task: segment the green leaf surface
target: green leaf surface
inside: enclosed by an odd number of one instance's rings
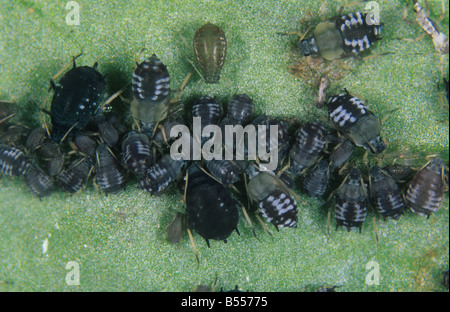
[[[444,291],[441,272],[448,269],[449,247],[449,209],[447,192],[443,205],[428,220],[408,212],[397,221],[385,220],[370,211],[360,233],[356,231],[334,230],[335,222],[332,213],[330,237],[326,233],[327,222],[322,200],[309,198],[300,192],[298,228],[277,231],[270,226],[273,236],[267,235],[254,217],[257,239],[242,215],[238,225],[240,237],[234,232],[226,243],[212,240],[210,249],[201,237],[194,234],[200,260],[197,265],[187,234],[177,246],[166,241],[166,229],[175,211],[182,211],[181,195],[174,189],[162,196],[153,196],[139,189],[134,181],[119,195],[100,195],[91,184],[80,193],[70,196],[60,191],[40,200],[27,191],[22,178],[13,179],[3,176],[0,181],[0,291],[188,291],[201,284],[212,284],[217,276],[217,288],[232,289],[237,284],[240,289],[255,291],[300,291],[324,285],[339,285],[338,291]],[[235,93],[246,93],[255,100],[256,112],[280,116],[295,116],[303,122],[327,117],[326,111],[313,107],[317,87],[292,74],[289,69],[299,60],[294,49],[298,36],[278,34],[302,30],[322,21],[320,1],[275,0],[175,1],[80,1],[80,25],[66,25],[66,1],[0,1],[0,100],[16,101],[21,109],[15,120],[33,129],[47,119],[36,107],[48,107],[49,81],[74,55],[83,52],[77,63],[83,65],[99,64],[99,71],[106,75],[109,96],[130,82],[133,68],[140,50],[145,47],[143,57],[155,53],[167,66],[171,76],[171,88],[178,89],[191,69],[194,58],[191,43],[196,29],[209,21],[222,27],[228,39],[228,53],[219,84],[206,85],[196,71],[183,92],[183,99],[205,94],[215,95],[224,104]],[[414,165],[419,167],[425,163],[424,155],[438,153],[449,163],[448,110],[441,106],[440,96],[444,98],[442,77],[448,78],[448,54],[440,59],[429,36],[417,41],[407,41],[400,38],[414,39],[424,33],[417,24],[407,22],[402,18],[406,7],[409,20],[415,21],[411,1],[378,1],[383,24],[382,39],[373,46],[373,54],[390,53],[363,61],[358,59],[344,60],[348,69],[341,80],[331,81],[331,89],[339,93],[344,87],[367,100],[369,108],[381,118],[390,115],[383,125],[384,135],[389,141],[388,153],[393,156],[408,148],[422,156]],[[69,285],[65,278],[72,270],[65,265],[76,260],[80,269],[80,285]],[[380,285],[366,284],[366,276],[372,269],[365,266],[371,261],[379,263]],[[341,3],[325,0],[324,18],[336,16]],[[441,1],[429,1],[431,18],[438,20],[441,10]],[[448,3],[445,2],[446,13],[438,25],[448,35]],[[344,10],[348,12],[365,9],[363,3]]]

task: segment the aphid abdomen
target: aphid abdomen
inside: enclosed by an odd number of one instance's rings
[[[406,197],[406,205],[415,213],[422,216],[429,216],[438,209],[442,201],[444,189],[443,171],[444,163],[441,159],[436,158],[431,161],[415,175],[407,190]]]
[[[335,215],[337,226],[341,226],[348,231],[358,228],[360,229],[366,217],[367,209],[367,194],[364,183],[361,180],[361,176],[359,170],[355,168],[353,168],[343,183],[336,192],[335,199]]]
[[[132,85],[133,96],[130,107],[131,114],[134,118],[150,128],[155,124],[166,117],[170,102],[170,96],[171,92],[170,87],[170,77],[167,68],[154,53],[152,56],[140,64],[138,66],[133,74]]]
[[[398,220],[397,219],[403,214],[404,206],[402,195],[398,186],[393,178],[386,172],[375,166],[370,170],[370,197],[377,211],[385,218]]]
[[[207,125],[216,125],[219,123],[221,112],[219,103],[213,98],[207,95],[200,97],[200,99],[196,100],[192,107],[192,117],[201,117],[201,126],[202,130]]]
[[[23,152],[18,149],[14,147],[9,147],[0,145],[0,173],[10,176],[21,176],[25,174],[29,168],[31,163],[29,159]]]
[[[207,23],[197,30],[194,36],[193,45],[194,53],[198,64],[204,75],[204,78],[207,83],[217,83],[220,78],[220,73],[223,67],[226,55],[227,45],[225,34],[221,28],[211,23]]]
[[[122,158],[125,165],[129,169],[138,175],[143,175],[153,162],[153,156],[150,149],[150,145],[149,141],[148,136],[144,134],[131,131],[122,142]]]
[[[126,184],[126,172],[110,151],[104,144],[100,144],[96,150],[96,154],[97,158],[95,170],[96,170],[96,180],[98,187],[106,193],[114,194],[125,188]]]
[[[41,169],[35,165],[32,165],[24,176],[25,183],[33,194],[39,198],[47,196],[51,194],[53,190],[53,182],[50,176],[48,175]]]
[[[52,140],[59,143],[64,136],[70,137],[87,125],[94,115],[97,110],[105,88],[105,78],[97,71],[95,67],[83,66],[81,67],[75,67],[68,71],[55,86],[55,92],[52,101],[50,110],[52,127]]]
[[[328,104],[329,117],[343,134],[347,136],[355,145],[364,147],[375,153],[380,153],[386,149],[386,146],[381,137],[381,132],[382,128],[380,120],[370,111],[367,108],[361,100],[347,93],[330,97]]]
[[[147,169],[143,178],[139,182],[139,186],[143,189],[153,194],[159,194],[166,190],[169,185],[173,182],[180,176],[182,168],[186,162],[181,159],[172,159],[171,154],[166,154],[156,163],[151,166]]]
[[[225,184],[232,184],[240,180],[243,172],[242,168],[238,165],[237,161],[232,161],[224,159],[220,160],[213,159],[206,162],[206,166],[210,174],[222,183]]]
[[[290,152],[291,170],[294,174],[299,174],[302,170],[311,166],[315,163],[320,153],[323,149],[326,143],[325,134],[326,136],[326,131],[321,123],[315,122],[317,123],[310,123],[301,128],[297,135],[295,143]]]
[[[92,165],[92,161],[88,157],[76,160],[65,170],[58,176],[58,181],[62,189],[67,192],[71,193],[75,193],[81,190],[81,188],[85,185],[91,169]]]
[[[232,124],[238,124],[244,126],[250,122],[251,117],[253,113],[254,106],[253,101],[247,94],[235,94],[231,99],[228,105],[227,117]]]
[[[319,197],[323,195],[326,191],[328,185],[329,179],[329,165],[324,159],[318,163],[318,165],[314,168],[306,175],[303,183],[303,187],[307,194],[312,197]]]
[[[209,246],[209,239],[220,240],[226,241],[233,231],[237,229],[237,225],[239,217],[239,213],[236,202],[231,195],[228,189],[207,175],[198,168],[191,166],[188,171],[188,184],[186,192],[186,204],[190,226],[200,235],[204,238]]]

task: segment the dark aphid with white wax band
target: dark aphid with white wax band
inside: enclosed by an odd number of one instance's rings
[[[167,68],[160,59],[154,54],[137,66],[132,77],[132,88],[133,94],[130,109],[132,115],[136,120],[141,122],[143,126],[143,131],[147,131],[152,132],[155,124],[166,118],[169,107],[171,91],[170,86],[170,77]]]
[[[194,53],[198,64],[203,73],[206,84],[207,83],[213,84],[218,82],[220,78],[220,73],[224,64],[227,50],[227,43],[225,35],[221,28],[211,23],[207,23],[199,28],[194,35],[193,44]]]
[[[170,154],[166,154],[158,161],[149,167],[146,171],[143,177],[139,180],[139,184],[140,188],[153,194],[159,194],[166,190],[169,185],[177,179],[181,175],[182,169],[186,162],[182,159],[173,159]]]
[[[352,168],[342,184],[336,191],[335,196],[335,216],[337,224],[336,227],[341,226],[348,231],[359,228],[361,232],[361,226],[365,220],[367,211],[367,193],[365,185],[362,179],[360,171],[356,168]]]
[[[361,100],[356,97],[351,95],[346,90],[346,93],[341,94],[330,97],[328,101],[328,108],[329,116],[338,129],[340,131],[357,146],[361,146],[369,150],[374,153],[381,153],[387,148],[381,136],[382,127],[380,119],[373,114],[364,104]]]
[[[312,37],[308,39],[304,39],[299,42],[300,53],[305,56],[314,55],[319,55],[327,60],[332,60],[360,53],[370,48],[373,43],[380,39],[381,26],[379,22],[374,18],[373,14],[369,14],[357,12],[330,19],[319,24],[315,28]]]
[[[306,174],[305,178],[303,182],[303,188],[308,195],[312,197],[319,197],[323,195],[326,191],[328,186],[329,180],[329,166],[328,161],[322,160]]]
[[[126,187],[126,174],[125,170],[117,160],[108,147],[104,144],[100,144],[96,150],[96,162],[95,166],[96,180],[98,187],[103,191],[108,194],[109,193],[113,194],[117,193],[121,190]]]
[[[377,211],[385,218],[397,220],[403,214],[404,206],[403,198],[400,190],[394,179],[385,171],[374,165],[370,171],[370,197]]]
[[[294,144],[290,151],[290,171],[297,175],[304,169],[309,167],[315,164],[326,143],[326,130],[320,122],[315,122],[313,123],[308,123],[299,130]]]
[[[50,82],[54,92],[50,111],[52,127],[51,137],[54,142],[59,143],[63,138],[72,136],[87,125],[91,120],[97,111],[105,89],[105,77],[97,71],[97,63],[92,67],[86,66],[76,67],[74,58],[72,69],[65,73],[58,83]]]
[[[40,198],[50,195],[54,189],[53,185],[53,181],[50,176],[37,166],[33,164],[29,169],[24,176],[25,183],[31,192],[36,196]]]
[[[444,188],[444,166],[445,164],[443,160],[439,158],[435,158],[430,161],[420,170],[416,174],[409,185],[405,198],[406,204],[415,214],[428,217],[440,207],[443,198]]]
[[[251,200],[256,203],[261,213],[266,220],[266,221],[272,223],[278,230],[278,227],[296,227],[298,219],[297,204],[294,198],[290,195],[289,190],[285,183],[275,175],[269,172],[259,170],[250,165],[247,170],[250,180],[247,189],[248,195]]]
[[[186,198],[186,206],[188,215],[189,225],[191,227],[206,240],[208,247],[210,239],[226,241],[233,231],[238,233],[237,225],[239,218],[239,212],[237,202],[232,196],[228,189],[205,173],[194,164],[188,168]]]
[[[150,148],[150,142],[148,136],[142,133],[139,133],[134,131],[130,131],[122,142],[122,159],[126,167],[138,175],[143,175],[153,162],[153,156],[152,152]]]
[[[29,168],[31,163],[28,157],[20,150],[14,147],[9,147],[4,145],[0,145],[0,173],[10,176],[21,176],[25,174]]]
[[[196,99],[192,107],[192,117],[201,117],[201,126],[202,130],[207,125],[217,125],[219,122],[221,114],[221,109],[219,104],[216,99],[208,95],[205,95],[198,99]]]
[[[62,172],[57,178],[59,184],[64,191],[71,193],[75,193],[81,190],[86,183],[92,168],[92,161],[90,157],[82,157],[84,158],[74,160],[70,166]]]

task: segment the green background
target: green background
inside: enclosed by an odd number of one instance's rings
[[[209,249],[201,237],[194,234],[200,260],[197,265],[187,234],[179,245],[170,245],[166,240],[166,229],[174,213],[183,209],[178,191],[156,197],[142,191],[133,183],[118,195],[100,195],[92,185],[80,193],[70,196],[59,191],[41,200],[31,195],[20,178],[1,177],[0,185],[0,291],[187,291],[200,284],[212,284],[217,276],[217,288],[232,289],[237,283],[241,289],[255,291],[299,291],[313,289],[321,285],[340,285],[339,291],[443,291],[441,271],[448,270],[449,224],[448,193],[443,204],[428,220],[408,212],[397,221],[384,221],[376,214],[377,244],[374,234],[373,212],[369,212],[361,232],[334,231],[335,221],[332,217],[330,237],[326,235],[326,214],[321,206],[325,202],[300,195],[298,228],[276,231],[271,227],[273,238],[264,232],[260,224],[256,224],[257,239],[242,216],[238,225],[241,235],[231,234],[227,244],[213,240]],[[145,47],[143,58],[155,53],[167,66],[171,76],[171,88],[177,89],[191,69],[194,58],[191,43],[195,30],[208,21],[222,26],[228,40],[228,54],[219,85],[206,85],[195,71],[184,92],[184,98],[205,94],[215,95],[223,103],[235,93],[246,93],[254,99],[257,112],[280,116],[296,116],[302,121],[326,119],[326,111],[315,108],[313,104],[317,88],[288,71],[296,63],[295,44],[299,38],[294,35],[282,36],[279,32],[303,31],[321,21],[321,3],[317,1],[230,1],[126,1],[80,1],[80,26],[70,26],[65,23],[65,1],[1,1],[0,7],[0,100],[16,101],[22,110],[14,122],[20,121],[31,128],[40,124],[43,117],[36,107],[45,105],[50,78],[78,53],[83,52],[77,63],[84,66],[99,62],[99,71],[106,75],[109,95],[130,82],[133,68],[139,51]],[[398,38],[415,38],[423,33],[419,25],[402,20],[404,9],[408,6],[408,16],[413,19],[412,1],[378,1],[383,28],[382,39],[373,46],[372,53],[392,53],[367,60],[347,59],[344,64],[352,70],[345,72],[342,80],[332,80],[331,92],[340,92],[344,87],[368,101],[369,108],[381,118],[391,113],[384,125],[384,134],[390,143],[387,153],[391,158],[408,149],[420,157],[412,164],[419,167],[425,163],[424,155],[438,153],[448,162],[448,111],[441,107],[438,85],[442,91],[441,60],[428,36],[417,42],[403,41]],[[66,285],[66,263],[75,260],[80,264],[80,286]],[[379,263],[380,285],[369,285],[365,282],[369,260]],[[337,15],[340,2],[326,1],[323,14],[327,18]],[[430,1],[431,17],[437,19],[441,12],[441,1]],[[445,18],[440,24],[443,32],[448,33],[448,5],[447,1]],[[448,55],[443,58],[444,77],[448,78]],[[364,3],[345,10],[346,13],[364,9]]]

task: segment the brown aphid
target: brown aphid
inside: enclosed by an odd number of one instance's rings
[[[408,207],[416,214],[429,217],[432,213],[436,211],[442,202],[444,190],[444,179],[443,175],[445,162],[439,158],[435,158],[430,161],[420,170],[416,173],[407,190],[405,201]]]
[[[197,30],[194,37],[193,44],[194,51],[197,62],[204,75],[205,82],[212,84],[218,82],[220,78],[220,73],[224,64],[225,58],[226,57],[227,43],[225,35],[221,28],[208,22]]]

